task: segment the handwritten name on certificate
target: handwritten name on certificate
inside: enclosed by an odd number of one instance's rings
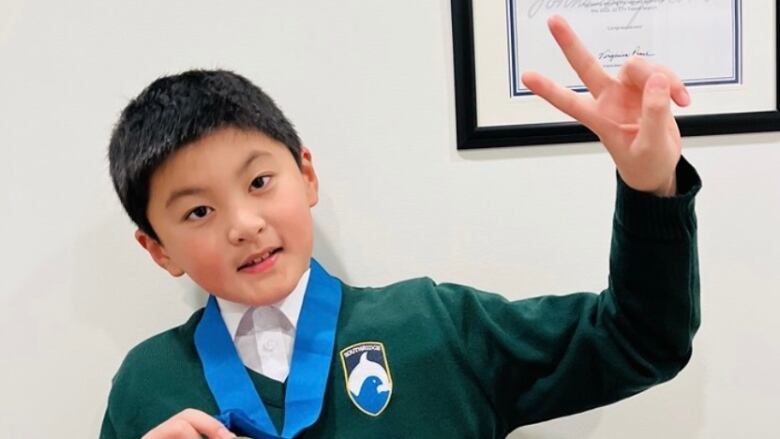
[[[670,66],[687,85],[712,85],[741,83],[741,0],[507,0],[509,61],[512,96],[521,96],[530,94],[519,79],[524,70],[537,70],[576,90],[584,90],[583,84],[561,57],[557,47],[547,31],[546,18],[558,13],[566,18],[589,49],[606,69],[614,74],[629,57],[636,55],[645,56],[652,62]]]

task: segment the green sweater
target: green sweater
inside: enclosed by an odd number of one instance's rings
[[[428,278],[409,280],[379,288],[344,286],[333,359],[322,412],[317,422],[297,437],[304,438],[377,438],[400,437],[429,438],[502,438],[519,426],[583,411],[620,400],[673,377],[690,359],[692,338],[700,323],[699,288],[694,197],[701,184],[695,171],[683,158],[677,168],[679,197],[661,198],[632,190],[619,179],[611,245],[609,286],[601,294],[583,293],[509,301],[500,296],[453,284],[438,284]],[[206,383],[193,342],[193,332],[203,312],[199,310],[184,324],[147,340],[130,351],[114,379],[100,438],[135,439],[179,411],[192,407],[215,415],[218,411]],[[384,343],[393,386],[390,402],[380,416],[369,416],[357,408],[349,398],[339,351],[364,340]],[[275,424],[279,427],[284,414],[284,385],[248,371]]]

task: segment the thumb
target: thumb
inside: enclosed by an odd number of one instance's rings
[[[643,93],[642,108],[640,127],[641,136],[646,142],[646,146],[657,146],[665,141],[668,131],[669,123],[673,118],[670,107],[670,81],[663,73],[655,73],[646,81]]]

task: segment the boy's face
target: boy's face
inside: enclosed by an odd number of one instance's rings
[[[312,221],[310,208],[318,202],[318,183],[308,150],[303,149],[301,169],[285,145],[259,132],[223,128],[173,153],[154,173],[150,182],[150,197],[147,215],[160,239],[159,243],[140,231],[136,231],[136,238],[158,264],[174,276],[187,274],[206,291],[228,300],[256,306],[274,303],[287,296],[294,288],[308,266],[312,251]]]

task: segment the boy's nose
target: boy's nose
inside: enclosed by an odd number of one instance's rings
[[[265,226],[265,222],[261,215],[258,215],[255,211],[254,213],[246,212],[235,215],[228,231],[228,238],[231,243],[235,245],[248,241],[252,241],[256,239]]]

